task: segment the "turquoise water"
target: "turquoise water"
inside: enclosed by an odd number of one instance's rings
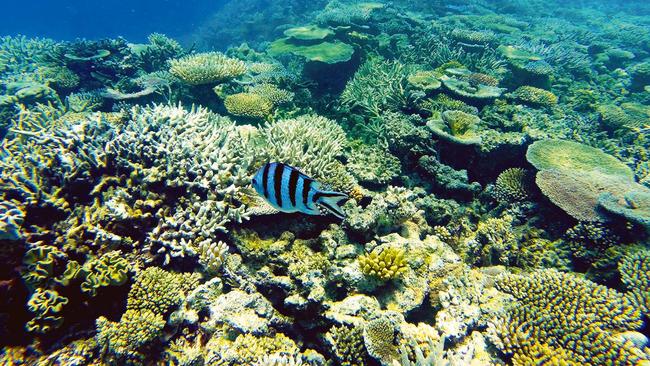
[[[649,365],[650,253],[647,231],[650,227],[650,6],[643,2],[470,1],[376,2],[312,1],[45,3],[5,5],[5,20],[0,25],[0,340],[1,365]]]

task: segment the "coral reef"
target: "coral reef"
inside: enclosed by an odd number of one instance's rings
[[[14,36],[0,38],[0,364],[71,365],[505,365],[642,365],[650,363],[648,350],[650,197],[650,36],[647,5],[632,1],[615,3],[540,1],[410,1],[372,2],[352,0],[283,1],[250,0],[208,5],[193,33],[176,40],[160,33],[139,36],[143,43],[130,43],[125,38],[64,41]],[[340,216],[277,212],[252,186],[251,178],[270,161],[288,164],[309,177],[300,188],[294,173],[276,177],[263,185],[286,197],[347,195]],[[149,9],[152,20],[160,9]]]

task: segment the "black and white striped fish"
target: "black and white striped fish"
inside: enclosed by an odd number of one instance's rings
[[[318,182],[290,166],[279,162],[271,162],[260,168],[252,179],[252,184],[257,193],[266,199],[269,204],[279,211],[288,212],[300,212],[312,215],[322,215],[330,213],[341,219],[346,217],[340,205],[348,196],[343,193],[324,190]]]

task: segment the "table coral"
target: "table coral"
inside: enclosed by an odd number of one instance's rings
[[[194,54],[171,60],[169,63],[170,67],[168,71],[190,85],[216,84],[242,75],[246,72],[246,66],[244,62],[239,60],[227,57],[220,53],[214,52]]]

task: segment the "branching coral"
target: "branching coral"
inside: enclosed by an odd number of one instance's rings
[[[628,341],[620,341],[615,337],[616,333],[636,329],[641,326],[640,313],[625,296],[615,291],[569,274],[565,274],[552,270],[535,271],[529,276],[506,275],[497,282],[498,288],[514,296],[518,301],[506,317],[496,320],[491,326],[491,333],[496,346],[507,354],[514,355],[513,361],[523,365],[546,360],[561,360],[568,364],[597,365],[609,364],[632,365],[647,359],[647,355]]]
[[[9,201],[0,201],[0,240],[19,240],[22,236],[20,230],[24,219],[25,213],[23,209],[15,202]]]
[[[355,326],[336,326],[329,330],[325,337],[332,346],[333,352],[341,365],[346,366],[357,366],[365,364],[367,356],[364,343],[363,332],[363,328]]]
[[[375,277],[383,281],[386,281],[397,278],[409,267],[404,257],[406,252],[395,247],[388,247],[380,250],[375,250],[368,254],[360,256],[358,259],[360,267],[363,273],[368,276]]]
[[[530,180],[527,171],[521,168],[509,168],[500,173],[495,183],[493,193],[494,197],[501,202],[513,202],[526,200],[531,194]]]
[[[341,189],[345,192],[349,192],[354,184],[348,173],[341,169],[342,165],[336,158],[342,154],[346,141],[345,131],[336,122],[326,118],[314,115],[309,115],[291,119],[266,123],[260,131],[260,139],[258,146],[257,158],[263,161],[281,161],[296,167],[306,174],[326,183],[330,183],[334,189]]]
[[[270,117],[274,105],[271,100],[259,94],[249,93],[239,93],[227,96],[224,100],[224,105],[229,114],[238,116],[263,119]]]
[[[625,255],[621,260],[619,264],[619,269],[623,283],[628,287],[629,291],[627,294],[631,301],[642,310],[646,317],[650,317],[650,250],[641,250],[637,252]]]
[[[239,60],[227,57],[221,53],[211,52],[190,55],[175,59],[169,61],[170,68],[169,69],[170,73],[187,83],[191,85],[214,84],[221,82],[243,75],[246,71],[246,66],[244,62]]]
[[[408,89],[409,68],[398,61],[387,61],[377,57],[369,59],[361,65],[347,85],[341,95],[341,103],[349,108],[357,108],[373,117],[380,117],[384,111],[393,111],[408,107],[413,97]]]

